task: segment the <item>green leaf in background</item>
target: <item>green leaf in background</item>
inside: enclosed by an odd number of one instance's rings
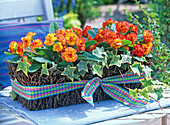
[[[8,93],[12,96],[11,97],[13,101],[17,96],[15,93],[11,91],[11,92]]]
[[[123,44],[123,46],[127,46],[132,44],[132,42],[128,40],[122,40]]]
[[[145,87],[154,85],[154,84],[152,80],[153,79],[147,79],[145,76],[144,79],[140,80],[143,86],[144,89]]]
[[[138,74],[139,76],[143,73],[143,69],[144,67],[140,64],[142,63],[134,62],[135,63],[130,66],[133,72]]]
[[[163,98],[163,94],[162,94],[164,91],[162,87],[157,88],[159,89],[154,89],[154,91],[157,96],[157,100],[161,100],[159,99]]]
[[[28,75],[28,68],[32,65],[28,63],[26,58],[24,58],[23,63],[21,60],[16,62],[18,63],[17,70],[15,71],[19,71],[22,70],[27,77]]]
[[[42,64],[37,63],[33,63],[28,69],[29,72],[34,72],[41,68],[42,66]]]
[[[116,31],[116,25],[114,24],[111,25],[111,30],[114,31]]]
[[[57,65],[59,64],[55,64],[53,61],[52,63],[52,67],[49,68],[49,70],[53,72],[54,71],[57,69]]]
[[[17,55],[19,54],[7,52],[4,52],[4,54],[9,55]]]
[[[121,63],[127,63],[131,64],[131,58],[133,58],[129,55],[125,55],[121,54],[122,60],[121,58]]]
[[[90,41],[85,42],[85,44],[86,48],[85,46],[86,49],[92,45],[96,44],[98,42],[94,40],[90,40]]]
[[[88,67],[87,66],[88,62],[86,61],[82,61],[82,60],[77,64],[78,68],[78,72],[79,71],[83,70],[88,72]]]
[[[44,64],[42,64],[42,67],[40,76],[44,75],[42,74],[49,75],[49,72],[47,68],[47,62]]]
[[[95,64],[93,65],[92,66],[92,72],[94,76],[95,74],[101,77],[102,77],[103,72],[102,68],[103,67],[96,64]]]
[[[109,65],[110,66],[115,65],[119,67],[121,67],[121,64],[120,55],[117,55],[113,57]]]
[[[52,22],[49,27],[49,33],[56,33],[56,30],[60,29],[59,28],[58,24],[56,22]]]
[[[77,77],[74,73],[74,72],[76,68],[77,67],[72,67],[69,65],[65,68],[64,69],[64,70],[61,75],[66,75],[72,82],[75,77],[77,78]]]
[[[104,56],[107,56],[107,53],[105,52],[103,47],[99,48],[100,47],[96,47],[96,49],[92,51],[92,55],[94,55],[99,58],[104,58]]]
[[[142,89],[144,90],[138,89],[138,91],[139,95],[144,97],[145,99],[149,100],[149,93],[147,89],[147,88]]]
[[[134,89],[129,89],[129,95],[136,99],[138,98],[138,96],[137,87],[136,89],[132,90]]]
[[[91,30],[88,30],[87,33],[93,38],[95,38],[96,34],[96,33]]]

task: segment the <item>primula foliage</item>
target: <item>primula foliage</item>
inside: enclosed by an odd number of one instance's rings
[[[22,42],[12,41],[9,46],[10,52],[5,54],[10,55],[16,54],[15,62],[11,61],[8,62],[14,63],[18,63],[17,71],[22,70],[26,75],[30,73],[34,72],[38,70],[42,73],[39,75],[48,75],[52,72],[56,70],[62,71],[61,75],[65,75],[72,81],[76,80],[80,80],[90,70],[95,75],[101,78],[103,77],[103,69],[105,68],[109,69],[110,66],[114,66],[125,69],[129,72],[133,72],[138,74],[141,78],[145,78],[140,82],[144,85],[142,90],[129,90],[133,97],[137,98],[138,94],[148,99],[148,95],[151,91],[158,93],[158,97],[160,99],[162,91],[157,91],[160,89],[151,89],[153,85],[152,80],[150,77],[150,73],[151,69],[140,64],[146,62],[145,58],[150,52],[152,48],[153,36],[150,30],[144,30],[140,34],[138,31],[137,25],[124,21],[120,22],[113,20],[109,19],[103,23],[102,28],[93,28],[89,26],[84,27],[82,30],[78,28],[67,29],[67,30],[62,29],[58,29],[58,25],[55,23],[51,23],[49,30],[50,33],[46,36],[44,42],[39,39],[33,39],[33,36],[37,33],[30,32],[24,37],[21,38]],[[145,76],[142,74],[145,72]]]

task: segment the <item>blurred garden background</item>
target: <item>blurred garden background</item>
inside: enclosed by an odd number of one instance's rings
[[[170,42],[169,44],[170,38],[170,13],[169,0],[132,0],[53,0],[53,5],[55,14],[55,18],[60,17],[64,17],[64,28],[80,27],[82,28],[88,25],[98,28],[102,27],[102,22],[103,22],[110,18],[113,20],[133,22],[134,24],[138,25],[138,31],[146,29],[151,30],[154,36],[154,44],[152,50],[153,60],[152,67],[153,71],[152,73],[152,77],[169,85],[170,77]]]

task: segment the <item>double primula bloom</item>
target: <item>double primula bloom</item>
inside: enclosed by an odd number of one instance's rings
[[[106,42],[110,45],[110,47],[115,49],[116,50],[120,48],[123,48],[130,52],[135,56],[141,57],[145,55],[149,54],[152,48],[153,35],[152,35],[151,31],[147,30],[144,30],[143,34],[143,39],[138,41],[137,38],[138,34],[138,30],[137,26],[125,21],[120,22],[113,20],[110,19],[104,22],[103,23],[102,28],[99,28],[94,38],[90,34],[89,36],[88,30],[92,30],[92,27],[88,26],[84,27],[82,31],[80,28],[74,28],[65,30],[63,29],[59,29],[54,33],[49,33],[45,38],[44,44],[40,39],[33,39],[33,38],[36,33],[30,32],[24,37],[21,38],[21,42],[12,41],[9,46],[10,50],[11,53],[15,53],[21,55],[19,56],[24,56],[24,53],[29,46],[31,51],[36,52],[34,48],[51,47],[54,52],[58,52],[59,53],[61,58],[66,61],[69,62],[74,62],[77,60],[78,56],[76,53],[79,51],[85,51],[90,52],[96,48],[99,44],[99,43]],[[86,42],[90,41],[93,40],[97,41],[97,43],[92,45],[87,48],[86,46]],[[131,41],[131,48],[128,47],[130,46],[123,45],[123,40],[127,40]],[[113,24],[115,24],[115,30],[111,30],[112,23]]]

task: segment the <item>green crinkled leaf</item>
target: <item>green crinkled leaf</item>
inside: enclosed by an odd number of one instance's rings
[[[48,60],[43,57],[31,57],[36,61],[42,63],[48,62],[48,63],[52,64],[52,61]]]
[[[42,74],[49,75],[49,72],[47,68],[47,62],[44,64],[42,64],[42,67],[40,76],[44,75]]]
[[[53,61],[52,63],[52,67],[49,68],[49,70],[53,72],[54,71],[57,69],[57,65],[59,64],[55,64]]]
[[[76,74],[74,74],[74,78],[80,81],[82,79],[79,78],[80,76]]]
[[[56,30],[60,29],[59,28],[58,24],[56,22],[52,22],[49,27],[49,33],[56,33]]]
[[[105,48],[110,47],[110,44],[106,42],[100,42],[98,45],[98,47],[102,47],[103,46]]]
[[[92,71],[93,75],[97,74],[98,76],[102,77],[103,71],[102,66],[100,66],[96,64],[95,64],[93,65],[92,66]]]
[[[102,59],[102,66],[106,66],[109,70],[109,68],[107,60],[108,59],[107,56],[103,56],[105,57]]]
[[[129,55],[125,55],[121,54],[122,60],[121,58],[121,63],[127,63],[131,64],[131,58],[133,58]]]
[[[4,54],[9,55],[17,55],[19,54],[7,52],[4,52]]]
[[[132,90],[134,89],[129,89],[129,95],[136,99],[138,98],[138,94],[137,89]]]
[[[79,71],[83,70],[88,72],[88,67],[87,66],[88,62],[86,61],[82,61],[82,60],[77,64],[78,68],[78,72]]]
[[[120,55],[115,55],[117,56],[114,56],[109,65],[110,66],[115,65],[119,67],[121,67],[121,64]]]
[[[144,89],[145,87],[154,85],[154,84],[152,80],[153,79],[147,79],[145,76],[144,79],[140,80],[143,86]]]
[[[152,71],[153,71],[150,67],[146,66],[145,65],[143,70],[148,78],[149,78],[151,70]]]
[[[60,68],[64,68],[68,66],[69,64],[72,68],[74,65],[74,64],[70,62],[62,61],[63,62],[59,62],[57,67]]]
[[[74,73],[74,72],[76,68],[77,67],[72,67],[69,65],[65,68],[64,69],[64,70],[61,75],[66,75],[72,82],[75,77],[77,78],[77,77]]]
[[[93,38],[95,38],[96,34],[96,33],[91,30],[88,30],[87,33]]]
[[[13,101],[17,96],[15,93],[11,91],[11,92],[8,93],[12,96],[11,97]]]
[[[22,70],[27,77],[28,75],[28,68],[32,65],[28,63],[26,58],[24,58],[23,63],[21,60],[16,62],[18,63],[17,70],[15,71],[19,71]]]
[[[42,64],[37,63],[33,63],[28,69],[29,72],[34,72],[41,68],[42,66]]]
[[[87,47],[85,47],[86,49],[92,45],[96,44],[98,42],[95,40],[92,40],[85,42],[85,46]]]
[[[142,63],[134,62],[135,63],[130,66],[133,72],[138,74],[139,76],[143,73],[143,69],[144,67],[140,64]]]
[[[149,93],[146,87],[145,89],[141,90],[142,89],[138,89],[138,91],[139,95],[144,97],[145,99],[149,100]]]
[[[162,94],[164,91],[162,87],[157,88],[159,89],[154,89],[154,91],[157,96],[157,100],[161,100],[159,99],[163,98],[163,94]]]
[[[99,48],[100,47],[96,47],[96,49],[92,51],[92,55],[94,55],[99,58],[104,58],[104,56],[107,56],[106,52],[105,52],[103,47]]]
[[[127,46],[132,44],[132,42],[128,40],[122,40],[123,44],[123,46]]]
[[[103,60],[101,58],[95,57],[97,56],[90,54],[92,53],[86,52],[82,52],[84,53],[78,54],[78,59],[76,60],[83,60],[96,61],[101,62]]]
[[[98,28],[92,28],[92,29],[95,33],[96,35],[98,32]]]

